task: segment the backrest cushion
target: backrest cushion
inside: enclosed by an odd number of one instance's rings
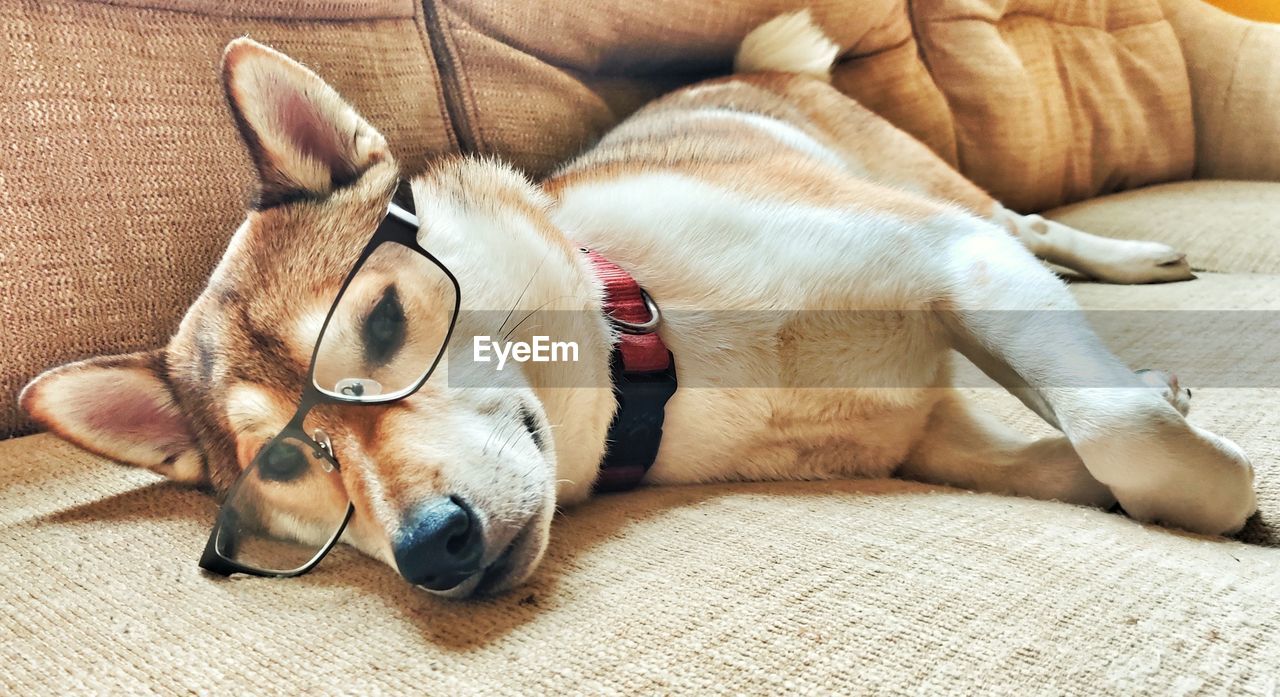
[[[429,156],[453,148],[421,19],[422,6],[413,0],[298,5],[284,0],[129,0],[121,3],[81,2],[1,3],[0,12],[0,118],[4,131],[0,168],[0,437],[25,432],[32,426],[17,409],[16,392],[39,371],[73,359],[161,346],[199,290],[243,215],[255,178],[224,102],[219,73],[221,53],[228,40],[247,34],[286,52],[320,72],[380,130],[409,167],[421,167]]]
[[[1007,206],[1028,212],[1150,183],[1188,178],[1194,165],[1195,141],[1187,70],[1176,37],[1157,0],[897,0],[900,10],[884,22],[890,35],[880,48],[854,54],[837,72],[836,85],[928,144]]]
[[[727,72],[737,45],[749,30],[780,13],[807,7],[842,50],[832,83],[918,138],[1014,209],[1033,210],[1190,174],[1194,147],[1187,72],[1177,43],[1155,0],[755,0],[739,3],[510,0],[118,0],[114,2],[0,3],[0,111],[6,149],[0,159],[0,437],[30,430],[15,404],[17,390],[40,370],[77,358],[161,346],[201,287],[243,213],[253,176],[223,102],[217,69],[222,48],[231,38],[248,34],[314,67],[380,130],[410,172],[439,154],[459,150],[499,156],[540,177],[581,150],[649,99],[683,84]]]
[[[810,4],[796,0],[758,0],[739,4],[567,2],[540,0],[514,4],[500,0],[441,0],[438,17],[459,72],[458,94],[476,151],[501,154],[539,176],[577,152],[648,99],[679,85],[727,71],[738,42],[751,28],[781,12],[811,6],[816,20],[843,50],[832,80],[837,87],[921,140],[1002,201],[1019,210],[1039,210],[1109,192],[1189,176],[1194,160],[1194,134],[1187,70],[1177,41],[1156,0],[840,0]]]

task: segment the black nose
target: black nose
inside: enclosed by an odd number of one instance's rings
[[[407,523],[406,528],[394,550],[395,559],[401,575],[411,583],[435,590],[450,590],[479,570],[479,563],[484,551],[483,538],[478,520],[470,507],[459,497],[443,497],[422,506]]]

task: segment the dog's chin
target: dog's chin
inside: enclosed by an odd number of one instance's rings
[[[538,516],[529,522],[495,558],[480,570],[452,588],[445,590],[435,590],[419,586],[428,592],[441,597],[456,599],[478,596],[492,596],[508,591],[524,582],[535,570],[546,548],[548,535],[547,529]]]

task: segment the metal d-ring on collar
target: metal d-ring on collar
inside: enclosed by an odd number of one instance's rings
[[[640,292],[646,308],[650,314],[650,318],[642,323],[636,323],[623,320],[611,316],[611,320],[624,333],[638,335],[648,334],[654,332],[661,321],[661,314],[659,308],[646,291],[642,288]]]

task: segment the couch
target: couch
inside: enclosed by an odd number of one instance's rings
[[[1197,0],[816,0],[813,13],[842,48],[833,84],[922,140],[1006,203],[1098,234],[1170,242],[1188,253],[1198,279],[1169,285],[1122,288],[1073,279],[1072,288],[1111,346],[1134,365],[1174,369],[1194,391],[1192,419],[1237,441],[1255,462],[1260,510],[1236,539],[1204,538],[1139,524],[1112,512],[893,481],[772,483],[661,488],[604,496],[558,517],[546,563],[528,585],[500,598],[446,602],[411,588],[390,568],[341,547],[308,576],[286,581],[203,576],[194,565],[217,505],[210,496],[92,456],[33,428],[16,406],[16,391],[39,370],[76,358],[159,346],[174,328],[241,219],[253,176],[219,92],[217,65],[224,44],[245,33],[312,65],[381,130],[410,171],[456,151],[498,155],[539,177],[649,99],[676,86],[727,71],[736,42],[752,25],[802,4],[794,0],[638,3],[471,0],[64,0],[0,4],[0,437],[0,585],[0,694],[90,693],[621,694],[669,693],[1080,694],[1276,694],[1280,679],[1280,384],[1276,375],[1280,301],[1280,27],[1240,20]],[[976,377],[966,388],[1033,438],[1049,431],[1011,398]]]

